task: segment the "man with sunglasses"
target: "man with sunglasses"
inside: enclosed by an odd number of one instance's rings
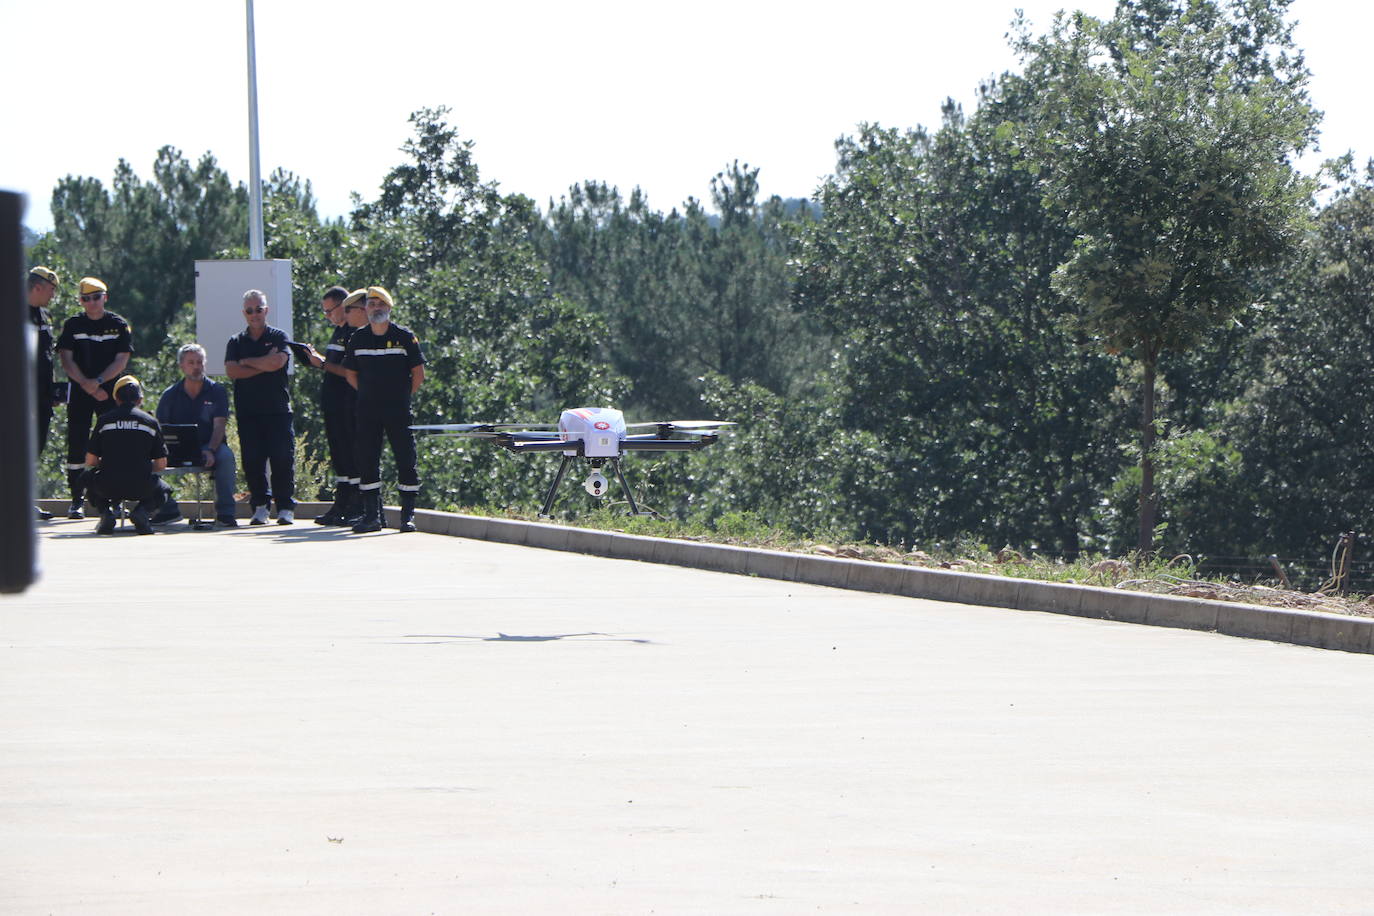
[[[265,292],[254,289],[245,292],[242,304],[247,329],[229,340],[225,355],[225,372],[233,382],[240,448],[240,460],[249,489],[253,512],[250,525],[265,525],[268,519],[270,502],[276,498],[278,525],[294,524],[294,432],[288,385],[287,366],[289,361],[288,336],[281,330],[267,324],[268,305]],[[269,489],[268,464],[271,468]]]
[[[67,448],[67,474],[71,498],[68,518],[83,519],[84,487],[82,481],[93,418],[113,408],[112,393],[114,383],[126,370],[132,351],[130,326],[125,319],[106,308],[108,289],[105,283],[95,277],[84,277],[79,284],[79,296],[84,312],[67,319],[57,342],[58,355],[62,366],[72,383],[68,411]]]
[[[334,328],[323,358],[311,349],[310,359],[313,366],[324,370],[320,399],[331,463],[335,473],[335,500],[330,509],[314,520],[320,525],[351,526],[361,518],[361,500],[358,489],[360,483],[355,460],[356,393],[348,382],[343,360],[346,344],[353,331],[367,323],[364,305],[367,290],[361,289],[350,293],[341,286],[333,286],[322,297],[321,309]]]

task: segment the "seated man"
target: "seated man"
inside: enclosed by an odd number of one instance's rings
[[[156,408],[157,420],[163,424],[197,424],[203,465],[212,470],[215,484],[215,527],[220,528],[237,527],[234,496],[236,481],[236,466],[233,454],[225,441],[225,432],[229,411],[228,390],[205,375],[205,350],[199,344],[191,343],[181,346],[178,352],[178,365],[184,378],[163,391]],[[182,516],[175,500],[170,498],[152,522],[159,523],[174,521]]]
[[[81,483],[91,503],[100,511],[101,519],[96,530],[98,534],[112,534],[115,526],[114,505],[122,500],[140,500],[129,516],[138,534],[153,534],[149,515],[164,502],[170,487],[154,472],[166,469],[167,453],[158,420],[137,407],[142,401],[142,385],[132,376],[125,375],[115,383],[113,391],[116,408],[101,415],[90,438]]]

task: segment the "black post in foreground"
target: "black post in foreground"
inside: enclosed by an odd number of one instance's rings
[[[35,370],[32,362],[33,331],[28,319],[21,223],[24,205],[21,195],[0,190],[0,428],[6,432],[0,438],[0,545],[0,592],[13,593],[25,590],[36,578],[36,536],[34,528],[35,462]]]

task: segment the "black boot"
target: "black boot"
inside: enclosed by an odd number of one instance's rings
[[[362,497],[363,509],[361,519],[351,527],[354,533],[363,533],[376,532],[382,530],[381,501],[380,489],[373,489],[363,492]]]
[[[150,520],[150,516],[148,511],[141,503],[129,511],[129,517],[138,535],[151,535],[155,533]]]
[[[413,491],[401,491],[400,496],[401,508],[398,529],[403,533],[417,531],[414,521],[417,493]]]
[[[68,470],[68,480],[71,497],[69,510],[67,515],[68,519],[81,519],[85,517],[84,508],[84,483],[82,479],[84,471]]]
[[[330,526],[337,526],[343,523],[345,506],[347,505],[349,484],[345,482],[339,482],[336,487],[333,505],[324,513],[320,515],[314,520],[316,524]]]
[[[96,532],[99,535],[113,535],[116,525],[116,519],[112,510],[108,507],[100,511],[100,520],[97,525]]]
[[[364,517],[363,497],[358,484],[349,482],[347,499],[342,511],[339,524],[347,528],[357,523]]]

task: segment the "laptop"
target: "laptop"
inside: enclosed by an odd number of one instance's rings
[[[203,465],[204,457],[199,444],[199,430],[197,424],[165,424],[161,426],[164,442],[168,452],[168,467],[199,467]]]

